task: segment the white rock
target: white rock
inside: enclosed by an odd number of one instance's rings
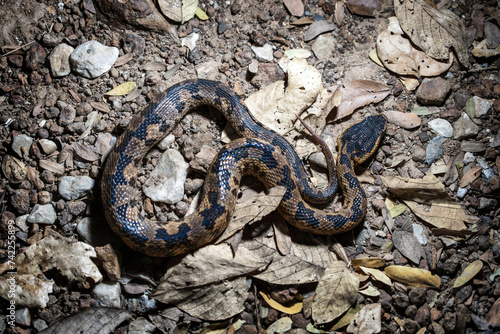
[[[261,47],[255,46],[250,47],[255,54],[257,60],[264,62],[271,62],[273,59],[273,49],[271,44],[265,44],[265,45]]]
[[[40,319],[35,319],[33,322],[33,327],[39,332],[40,332],[48,327],[47,323],[44,320]]]
[[[443,119],[437,118],[439,119],[435,119],[428,122],[428,127],[435,132],[440,136],[447,138],[451,138],[453,135],[453,126],[447,121]]]
[[[146,196],[155,201],[164,202],[170,204],[174,204],[182,200],[184,193],[184,185],[186,178],[189,164],[185,162],[183,157],[177,150],[169,149],[163,153],[157,165],[152,172],[150,176],[143,186],[143,190]]]
[[[84,196],[90,192],[94,188],[95,180],[87,176],[64,176],[59,185],[59,192],[62,197],[67,200],[73,200],[78,199]]]
[[[330,34],[326,35],[327,34],[323,35],[320,35],[313,44],[311,48],[316,57],[320,60],[325,60],[331,57],[335,48],[336,42],[334,37]]]
[[[28,308],[22,308],[15,311],[15,313],[16,323],[23,326],[30,326],[31,324],[31,318],[30,313]]]
[[[74,50],[70,57],[70,62],[72,70],[84,77],[92,79],[97,77],[109,71],[118,58],[119,54],[118,48],[114,47],[108,47],[96,41],[89,41],[82,44]]]
[[[46,204],[44,205],[36,204],[26,220],[30,223],[47,224],[52,224],[56,221],[57,216],[56,212],[52,204]]]
[[[477,96],[475,96],[473,97],[475,109],[475,115],[476,117],[480,117],[486,114],[487,114],[488,110],[490,109],[491,105],[490,101],[481,98]]]
[[[412,224],[413,232],[413,234],[417,239],[420,244],[425,246],[427,243],[427,237],[426,237],[424,228],[419,224],[414,224],[416,223]]]
[[[470,152],[466,152],[464,155],[463,161],[464,165],[466,165],[472,162],[474,162],[475,158],[474,154]]]
[[[71,54],[74,50],[74,48],[66,44],[58,44],[54,49],[48,57],[50,72],[53,77],[62,77],[70,74],[71,69],[70,67],[69,58]]]
[[[173,134],[169,134],[162,140],[157,144],[158,148],[163,151],[169,148],[175,141],[175,137]]]
[[[220,73],[219,70],[220,65],[221,67],[221,61],[212,60],[211,61],[205,62],[200,64],[196,66],[196,70],[198,77],[198,78],[203,79],[216,80]]]
[[[32,138],[24,134],[20,134],[15,137],[12,143],[12,148],[15,153],[21,158],[23,157],[23,151],[27,153],[29,153],[29,151],[33,142]]]
[[[467,193],[468,192],[467,188],[463,188],[459,187],[457,191],[457,198],[459,199],[463,199]]]
[[[57,144],[54,142],[50,140],[46,139],[40,139],[39,142],[39,144],[45,154],[49,155],[57,150]]]
[[[199,34],[197,33],[191,33],[191,34],[181,39],[181,46],[186,46],[192,51],[196,46],[196,44],[199,38]]]
[[[121,306],[120,291],[121,291],[119,282],[115,283],[104,282],[95,286],[92,292],[92,296],[96,299],[101,307],[111,307],[118,308]]]

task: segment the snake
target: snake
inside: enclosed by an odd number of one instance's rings
[[[320,235],[333,235],[351,230],[364,219],[367,209],[367,197],[354,171],[354,166],[364,162],[372,156],[381,142],[386,128],[387,120],[383,114],[369,116],[345,129],[337,139],[338,152],[336,162],[329,148],[319,136],[311,132],[325,155],[329,179],[327,188],[319,189],[313,185],[301,160],[290,143],[283,137],[256,120],[237,93],[223,83],[201,79],[183,81],[168,88],[144,109],[134,116],[107,157],[101,179],[101,194],[106,220],[113,231],[133,250],[154,257],[169,257],[193,251],[209,243],[222,234],[232,217],[242,177],[246,175],[252,175],[259,179],[267,189],[277,186],[283,186],[285,191],[277,210],[286,221],[304,231]],[[235,130],[241,136],[222,147],[207,171],[197,211],[176,221],[161,222],[147,218],[141,211],[141,193],[138,187],[138,169],[148,151],[162,139],[170,134],[186,113],[200,106],[211,106],[220,111]],[[331,200],[335,195],[339,183],[344,198],[342,208],[334,212],[329,212],[313,207],[310,203],[323,203]],[[307,125],[306,130],[313,131]]]

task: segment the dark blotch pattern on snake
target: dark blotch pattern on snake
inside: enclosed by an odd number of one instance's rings
[[[331,153],[323,142],[317,137],[327,160],[329,179],[328,187],[322,190],[316,189],[310,182],[304,167],[292,147],[284,138],[270,130],[253,118],[236,93],[223,84],[206,80],[195,80],[180,83],[171,87],[133,119],[108,157],[101,184],[105,215],[113,231],[119,235],[130,248],[151,256],[166,257],[181,254],[200,247],[215,239],[227,226],[234,210],[239,182],[244,174],[254,175],[262,181],[267,188],[282,184],[287,189],[278,208],[279,213],[290,223],[302,230],[317,234],[332,235],[350,230],[362,220],[366,212],[366,196],[353,170],[354,165],[365,161],[376,149],[385,130],[387,120],[381,115],[371,116],[347,128],[338,139],[339,152],[336,171]],[[212,163],[205,180],[198,212],[178,221],[171,221],[164,223],[152,221],[142,216],[138,204],[141,199],[140,193],[136,187],[137,166],[141,163],[144,156],[157,142],[169,134],[187,112],[201,105],[210,105],[221,111],[241,137],[224,146]],[[329,213],[311,207],[307,202],[324,202],[333,198],[337,185],[337,177],[343,191],[344,205],[340,212]]]

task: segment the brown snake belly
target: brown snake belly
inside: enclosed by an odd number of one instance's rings
[[[386,126],[386,118],[380,115],[369,117],[345,130],[338,140],[339,153],[337,161],[337,175],[344,194],[344,206],[339,212],[329,213],[313,208],[305,201],[322,202],[333,198],[336,188],[332,155],[324,143],[320,142],[329,166],[329,184],[326,190],[318,190],[310,184],[304,167],[290,144],[282,137],[265,127],[253,118],[238,96],[227,86],[213,81],[197,80],[183,82],[170,88],[131,121],[128,129],[122,134],[113,150],[108,157],[104,170],[101,185],[106,218],[112,229],[133,249],[151,256],[166,257],[184,253],[197,248],[215,239],[226,227],[233,212],[241,178],[244,174],[252,174],[261,180],[267,188],[282,184],[287,189],[278,208],[279,213],[290,223],[305,231],[327,235],[340,233],[351,229],[363,219],[366,211],[366,196],[353,170],[353,165],[364,161],[376,150]],[[200,105],[210,105],[221,111],[242,138],[232,141],[221,150],[208,171],[201,197],[201,202],[197,212],[180,220],[163,223],[152,221],[142,216],[139,209],[140,196],[136,187],[137,168],[146,153],[160,140],[169,134],[187,112]]]

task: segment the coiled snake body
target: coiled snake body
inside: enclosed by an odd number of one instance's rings
[[[131,248],[151,256],[166,257],[184,253],[197,248],[215,239],[226,227],[232,215],[236,200],[240,181],[244,174],[253,174],[268,188],[278,185],[286,186],[286,191],[278,208],[279,213],[290,223],[302,230],[317,234],[330,235],[344,232],[353,228],[363,219],[366,211],[366,196],[353,170],[354,165],[365,161],[377,148],[386,126],[386,119],[383,115],[370,116],[346,129],[338,139],[337,175],[343,192],[344,204],[340,212],[328,213],[311,207],[305,200],[312,202],[325,202],[332,198],[336,190],[335,170],[331,153],[321,140],[322,149],[327,159],[329,174],[329,184],[325,190],[318,190],[310,183],[304,167],[292,147],[284,138],[270,130],[253,118],[236,93],[223,84],[206,80],[195,80],[180,83],[171,87],[133,119],[108,157],[103,173],[101,187],[106,218],[112,229]],[[211,105],[221,111],[242,138],[234,140],[220,151],[208,171],[198,212],[179,221],[155,222],[142,216],[138,205],[140,194],[136,187],[137,168],[146,153],[160,140],[169,134],[187,112],[200,105]]]

